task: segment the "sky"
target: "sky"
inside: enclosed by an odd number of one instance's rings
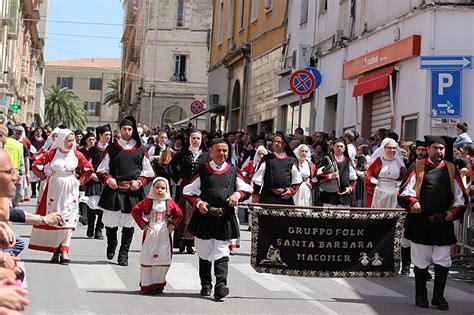
[[[121,51],[120,41],[123,29],[123,12],[120,0],[49,0],[49,8],[46,45],[46,61],[85,58],[89,57],[102,58],[120,58]],[[81,23],[92,23],[119,24],[117,25],[90,25]]]

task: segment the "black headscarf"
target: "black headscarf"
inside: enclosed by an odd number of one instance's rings
[[[141,139],[137,128],[137,124],[135,118],[132,116],[127,116],[119,123],[120,128],[124,126],[129,126],[133,128],[132,138],[139,144],[141,143]]]
[[[290,146],[290,139],[286,133],[282,131],[276,131],[274,136],[278,136],[282,138],[285,143],[285,146],[284,151],[286,152],[287,156],[291,157],[296,158],[296,156]]]

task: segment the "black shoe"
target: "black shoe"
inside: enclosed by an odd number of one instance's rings
[[[179,253],[181,254],[185,252],[185,247],[179,247]]]
[[[154,295],[159,295],[163,293],[163,289],[156,289],[152,291]]]
[[[110,228],[106,227],[107,243],[106,255],[108,260],[112,260],[114,258],[116,249],[118,244],[117,236],[117,232],[118,228],[117,227],[113,228]]]
[[[449,305],[447,301],[446,301],[443,296],[440,300],[432,300],[432,305],[437,307],[440,310],[448,311],[449,309]]]
[[[214,293],[214,299],[216,300],[220,300],[225,297],[229,294],[229,289],[225,286],[222,286],[215,288]]]
[[[104,238],[101,230],[96,230],[95,233],[94,238],[96,239],[103,240]]]
[[[407,266],[402,267],[401,271],[401,275],[409,275],[410,273],[410,267],[409,265]]]
[[[30,198],[37,198],[36,194],[32,194]]]
[[[79,216],[79,221],[83,226],[87,225],[87,221],[83,216]]]
[[[64,258],[61,256],[60,260],[60,264],[64,265],[68,265],[71,261],[72,260]]]
[[[94,237],[94,233],[93,230],[88,229],[86,233],[86,234],[88,238],[92,238]]]
[[[449,268],[441,266],[442,265],[435,264],[434,271],[435,269],[435,274],[433,290],[433,296],[431,304],[435,306],[440,310],[444,310],[445,311],[449,310],[449,305],[444,296],[444,292],[449,272]]]
[[[191,246],[187,246],[186,249],[187,254],[194,254],[195,252]]]
[[[123,266],[128,266],[128,260],[122,259],[118,261],[118,265]]]
[[[205,296],[210,296],[211,294],[212,288],[207,286],[204,286],[201,288],[200,295]]]

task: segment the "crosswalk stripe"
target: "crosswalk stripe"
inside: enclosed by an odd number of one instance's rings
[[[21,261],[17,263],[19,268],[20,267],[23,271],[25,276],[24,275],[24,279],[22,283],[23,288],[28,288],[28,285],[26,273],[26,266],[24,262]]]
[[[295,295],[318,308],[324,314],[338,314],[334,310],[315,300],[310,296],[302,291],[310,292],[314,292],[312,290],[300,284],[295,285],[297,282],[289,278],[285,278],[285,281],[279,280],[277,276],[269,274],[258,273],[248,264],[232,264],[231,266],[235,269],[261,286],[268,290],[273,291],[280,291],[291,292],[295,294]]]
[[[77,284],[78,288],[83,289],[115,289],[117,290],[126,289],[125,285],[110,265],[78,265],[74,264],[69,266],[70,269]]]
[[[177,290],[198,291],[201,289],[200,285],[199,270],[190,263],[174,262],[171,265],[166,277],[166,281],[173,289]]]
[[[371,296],[377,296],[400,297],[406,297],[406,296],[370,281],[365,279],[357,278],[349,279],[351,280],[340,278],[332,278],[331,280],[337,283],[355,291],[360,295]]]

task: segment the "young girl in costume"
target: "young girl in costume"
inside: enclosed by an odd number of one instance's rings
[[[132,209],[132,216],[140,228],[144,231],[143,236],[140,260],[141,265],[140,278],[141,294],[161,294],[166,284],[166,275],[170,267],[172,256],[172,251],[171,234],[176,225],[182,220],[182,211],[170,197],[169,183],[164,177],[158,177],[153,181],[152,188],[147,197]]]

